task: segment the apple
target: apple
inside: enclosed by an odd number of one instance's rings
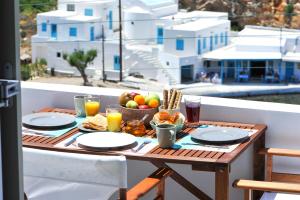
[[[126,103],[126,108],[134,108],[134,109],[138,108],[138,105],[135,101],[131,100]]]
[[[126,92],[124,92],[119,98],[119,102],[121,106],[126,106],[126,105],[128,101],[133,100],[133,98],[132,98],[130,93]]]
[[[147,104],[148,106],[148,104],[151,99],[156,99],[159,103],[160,101],[160,96],[159,98],[158,94],[154,93],[150,93],[149,95],[145,97],[145,104]]]
[[[133,100],[135,96],[140,95],[140,94],[135,92],[131,92],[130,95]]]
[[[142,109],[148,109],[151,108],[147,105],[141,105],[137,108]]]

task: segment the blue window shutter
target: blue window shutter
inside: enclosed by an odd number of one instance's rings
[[[182,39],[176,39],[176,50],[180,50],[180,51],[184,50],[184,40]]]
[[[42,23],[42,32],[46,32],[47,30],[47,24],[46,23]]]
[[[69,30],[69,36],[74,37],[78,36],[77,35],[77,28],[73,27],[70,27]]]
[[[215,45],[219,44],[218,43],[218,35],[216,33],[215,38]]]
[[[229,44],[228,43],[228,34],[229,33],[225,32],[225,45]]]
[[[114,55],[114,70],[120,70],[120,59],[119,55]]]
[[[206,49],[206,37],[204,37],[203,40],[203,49]]]
[[[109,22],[109,29],[112,30],[113,28],[113,13],[110,9],[108,16]]]
[[[163,36],[164,31],[162,27],[158,27],[157,30],[157,44],[163,44],[164,40],[163,42],[164,37],[163,39],[164,34]]]
[[[91,28],[90,26],[90,41],[94,41],[95,39],[95,29],[93,25]]]
[[[57,24],[51,24],[51,37],[56,39],[57,37]]]
[[[85,9],[84,11],[84,15],[87,16],[93,16],[93,9],[87,8],[89,9]]]
[[[210,39],[210,51],[214,50],[213,49],[213,36],[211,34]]]
[[[199,56],[201,53],[201,41],[202,40],[198,39],[197,44],[197,52]]]
[[[224,42],[223,33],[220,34],[220,39],[221,41],[219,42],[223,43]]]

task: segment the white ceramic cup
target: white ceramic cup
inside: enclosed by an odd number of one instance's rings
[[[162,148],[168,148],[172,147],[175,143],[176,139],[176,126],[172,124],[160,124],[156,126],[156,132],[159,145]]]

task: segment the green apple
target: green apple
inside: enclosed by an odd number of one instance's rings
[[[126,103],[126,108],[134,108],[134,109],[138,108],[138,105],[135,101],[131,100]]]
[[[148,105],[148,104],[151,99],[155,99],[159,102],[160,102],[160,98],[158,94],[154,93],[148,93],[150,94],[146,96],[145,99],[145,104]]]

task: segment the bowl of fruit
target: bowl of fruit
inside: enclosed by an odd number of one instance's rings
[[[158,112],[158,108],[160,105],[160,99],[157,93],[149,93],[148,95],[144,95],[134,92],[124,92],[119,98],[120,108],[121,114],[122,112],[122,117],[124,121],[138,120],[142,119],[146,114],[150,115],[145,119],[144,123],[147,127],[148,126],[154,115],[154,114]]]

